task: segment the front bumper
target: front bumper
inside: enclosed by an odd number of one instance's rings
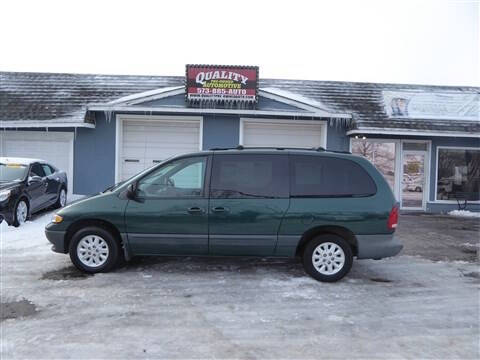
[[[403,246],[398,239],[392,234],[381,234],[377,235],[356,235],[357,240],[358,252],[357,259],[379,259],[387,257],[391,257],[397,255],[403,248]]]
[[[67,253],[68,249],[66,247],[66,238],[65,240],[66,231],[55,231],[47,229],[45,229],[45,234],[49,242],[53,244],[52,249],[52,251],[60,253]]]
[[[12,225],[14,221],[14,209],[11,205],[7,203],[8,204],[0,205],[0,223],[4,220],[6,221],[8,225]]]

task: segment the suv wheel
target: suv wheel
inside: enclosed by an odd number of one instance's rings
[[[29,208],[27,203],[25,199],[23,198],[18,201],[18,202],[15,207],[14,214],[14,221],[13,225],[16,227],[20,226],[21,224],[25,223],[28,218],[29,212]]]
[[[118,243],[108,231],[100,227],[92,226],[77,231],[72,237],[69,248],[69,252],[71,260],[76,267],[82,271],[89,273],[107,272],[113,268],[118,261],[120,252],[120,247]]]
[[[64,187],[63,186],[60,190],[56,203],[54,204],[54,208],[59,209],[57,208],[61,208],[65,206],[67,201],[67,195],[66,191]]]
[[[317,280],[327,282],[334,282],[339,280],[345,276],[351,269],[353,260],[353,254],[350,245],[341,237],[334,235],[320,235],[311,240],[304,249],[303,256],[303,264],[306,272],[311,276]]]

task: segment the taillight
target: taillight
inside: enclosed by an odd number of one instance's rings
[[[388,230],[395,230],[398,224],[399,213],[399,209],[398,205],[394,205],[390,213],[388,218],[387,225]]]

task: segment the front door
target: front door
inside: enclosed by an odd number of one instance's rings
[[[132,251],[135,255],[150,254],[164,254],[168,255],[187,254],[208,254],[208,201],[205,182],[208,162],[208,156],[195,156],[173,160],[154,170],[138,181],[136,188],[136,199],[129,201],[126,209],[125,218],[129,242]]]
[[[213,255],[273,255],[276,244],[279,226],[289,204],[288,173],[288,157],[284,155],[250,154],[214,154],[213,159],[209,212],[209,253]]]
[[[425,208],[426,198],[425,200],[426,193],[425,189],[426,181],[425,173],[427,152],[423,151],[414,151],[404,150],[402,162],[403,168],[403,173],[401,189],[401,205],[403,209],[418,210],[422,210]]]
[[[30,212],[34,212],[40,209],[45,206],[48,201],[46,191],[48,184],[45,173],[42,167],[39,163],[33,163],[30,169],[28,182],[26,191],[27,191],[31,198],[30,201]],[[32,181],[30,180],[33,176],[42,178],[40,180]]]

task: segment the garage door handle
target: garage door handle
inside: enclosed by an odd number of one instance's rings
[[[125,159],[125,162],[133,162],[137,163],[141,161],[138,159]]]
[[[228,212],[228,209],[224,207],[215,207],[211,209],[213,210],[211,211],[216,212]]]

